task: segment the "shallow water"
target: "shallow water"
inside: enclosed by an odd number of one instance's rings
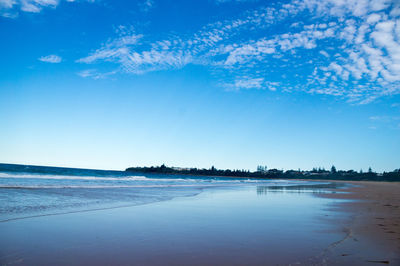
[[[184,177],[153,175],[144,176],[100,175],[61,175],[38,173],[2,172],[0,179],[0,264],[47,265],[130,265],[135,264],[168,265],[233,265],[310,264],[322,262],[331,244],[347,236],[338,225],[328,221],[338,215],[328,207],[339,200],[316,197],[314,193],[334,193],[335,186],[327,182],[265,180],[224,179],[201,177]]]
[[[267,180],[223,178],[191,176],[161,175],[123,172],[125,171],[106,171],[62,168],[44,167],[9,166],[0,164],[0,221],[36,216],[124,206],[131,206],[167,200],[183,196],[193,196],[206,189],[214,189],[218,187],[231,187],[254,186],[272,187],[299,186],[310,185],[311,183],[302,181]],[[316,183],[322,186],[327,183]]]
[[[308,193],[285,193],[257,194],[257,186],[236,188],[210,190],[193,197],[185,197],[139,206],[53,216],[46,216],[0,223],[0,258],[3,263],[21,263],[26,265],[49,264],[61,264],[65,265],[78,264],[149,264],[153,265],[178,264],[214,264],[261,265],[278,263],[282,264],[315,262],[321,260],[327,247],[332,243],[343,238],[345,233],[338,231],[333,224],[321,222],[328,215],[333,215],[326,207],[330,200],[314,197]]]

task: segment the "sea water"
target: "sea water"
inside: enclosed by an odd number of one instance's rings
[[[131,206],[172,199],[176,197],[193,196],[207,189],[223,188],[241,188],[247,186],[257,187],[257,193],[264,193],[270,186],[271,190],[278,191],[286,187],[298,190],[307,188],[315,192],[330,183],[319,182],[295,181],[215,177],[133,173],[124,171],[108,171],[81,169],[0,164],[0,221],[45,215],[127,206]],[[311,186],[319,185],[313,190]]]
[[[6,165],[0,165],[0,264],[35,265],[225,265],[325,264],[326,256],[333,244],[347,237],[338,223],[338,215],[329,208],[335,200],[314,196],[320,193],[334,193],[337,185],[329,182],[320,182],[190,176],[148,174],[119,171],[109,171]]]

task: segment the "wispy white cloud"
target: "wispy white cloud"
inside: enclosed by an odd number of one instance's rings
[[[400,56],[399,35],[395,32],[400,14],[394,15],[393,10],[398,9],[399,3],[394,1],[375,1],[371,0],[359,1],[321,1],[315,2],[310,0],[305,2],[311,10],[314,10],[317,16],[328,15],[330,20],[336,20],[341,29],[337,37],[340,41],[336,50],[342,51],[326,66],[319,66],[309,78],[309,84],[312,84],[310,91],[314,92],[318,90],[322,93],[331,94],[332,88],[340,96],[347,97],[350,102],[356,102],[363,104],[370,102],[381,96],[400,93]]]
[[[231,20],[219,21],[207,25],[191,35],[181,36],[169,33],[167,38],[137,33],[133,31],[118,32],[117,36],[107,41],[99,48],[76,62],[92,64],[104,61],[115,63],[118,72],[140,74],[152,71],[181,68],[189,64],[206,65],[226,89],[265,89],[287,91],[300,90],[314,94],[325,94],[343,98],[350,102],[362,104],[369,103],[379,97],[400,93],[400,2],[388,0],[293,0],[290,2],[246,11],[240,16]],[[276,26],[273,35],[267,30]],[[275,84],[276,80],[288,81]],[[287,28],[281,25],[292,25]],[[258,34],[253,34],[256,28]]]
[[[119,26],[116,31],[118,38],[110,39],[99,48],[90,55],[84,58],[79,59],[77,62],[84,63],[93,63],[97,61],[102,60],[111,61],[117,58],[120,58],[128,54],[131,47],[134,47],[139,42],[143,35],[136,34],[132,27]]]
[[[263,86],[264,79],[262,78],[247,78],[246,77],[239,79],[235,80],[233,84],[225,84],[226,88],[229,89],[233,90],[248,89],[261,89]]]
[[[223,83],[221,83],[221,86],[225,88],[226,90],[231,91],[247,90],[252,89],[265,90],[276,91],[277,89],[281,84],[282,83],[277,82],[273,82],[267,81],[263,78],[253,78],[248,76],[244,76],[238,78],[231,83],[227,82]]]
[[[50,55],[46,56],[43,56],[37,59],[40,61],[50,63],[59,63],[63,60],[62,59],[60,56],[56,55]]]
[[[377,115],[375,116],[370,116],[369,118],[371,122],[374,125],[371,127],[378,128],[379,125],[380,126],[389,127],[395,129],[400,129],[400,116],[381,115]]]
[[[18,15],[12,10],[17,1],[13,0],[0,0],[0,16],[11,18],[14,18]]]
[[[329,55],[326,51],[322,50],[320,51],[319,52],[319,53],[328,58],[331,57]]]
[[[26,1],[21,1],[21,10],[27,12],[37,13],[40,12],[43,7],[56,7],[59,3],[59,1],[57,0],[34,0],[28,1],[30,0]]]
[[[12,8],[14,4],[15,6],[16,2],[15,0],[0,0],[0,8]]]
[[[80,63],[95,63],[99,61],[107,61],[116,63],[120,65],[120,70],[126,72],[139,74],[151,71],[173,68],[179,68],[187,64],[192,61],[191,53],[187,52],[187,53],[182,49],[170,49],[171,46],[178,45],[178,41],[161,41],[152,44],[149,49],[141,52],[137,52],[136,49],[140,42],[143,36],[135,33],[133,29],[128,30],[124,27],[120,27],[118,31],[117,30],[118,38],[108,40],[100,49],[98,49],[88,56],[76,61]]]
[[[43,8],[56,8],[62,0],[0,0],[0,16],[14,18],[18,16],[19,12],[37,13],[41,12]],[[75,2],[75,0],[65,0],[68,2]],[[94,2],[94,0],[87,0],[87,2]]]
[[[372,121],[376,121],[387,122],[396,121],[400,120],[400,116],[390,116],[384,115],[386,116],[371,116],[368,118]]]
[[[116,71],[106,72],[101,72],[96,69],[85,69],[87,70],[83,70],[77,73],[77,75],[81,76],[83,78],[92,78],[96,80],[99,79],[103,79],[109,76],[116,74]]]
[[[153,0],[145,0],[139,3],[139,7],[143,12],[147,12],[155,6],[155,4]]]
[[[118,33],[116,38],[109,40],[103,44],[101,48],[94,51],[88,56],[76,61],[82,63],[92,63],[102,60],[119,64],[121,70],[125,72],[138,74],[153,71],[175,68],[180,68],[190,63],[208,65],[218,65],[214,58],[219,56],[219,50],[217,46],[225,42],[240,31],[241,29],[270,24],[277,19],[279,11],[271,8],[263,8],[263,9],[245,13],[241,18],[220,22],[213,23],[205,26],[200,30],[189,37],[183,38],[177,35],[170,35],[171,37],[167,39],[150,41],[146,40],[135,46],[121,44],[120,39],[124,36],[145,37],[142,35],[136,35],[135,33],[123,34]],[[272,53],[274,49],[259,46],[258,53]],[[243,48],[241,52],[237,51],[238,56],[245,56],[245,52]]]

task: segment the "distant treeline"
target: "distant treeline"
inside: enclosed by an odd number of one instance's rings
[[[272,179],[329,179],[333,180],[374,181],[400,181],[400,169],[397,169],[391,172],[375,173],[370,167],[367,172],[350,170],[345,171],[343,170],[336,170],[334,165],[330,170],[326,170],[323,168],[315,168],[310,171],[298,170],[289,170],[285,171],[276,169],[268,169],[264,166],[258,166],[256,171],[252,172],[248,170],[232,170],[228,169],[226,170],[216,169],[214,166],[209,169],[188,168],[168,167],[163,164],[162,166],[142,167],[131,167],[126,169],[126,171],[147,173],[168,174],[193,175],[227,177],[265,178]]]

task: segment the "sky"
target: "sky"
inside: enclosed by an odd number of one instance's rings
[[[316,167],[362,170],[391,171],[400,167],[400,2],[395,0],[289,0],[281,1],[241,0],[145,0],[133,1],[109,0],[0,0],[0,162],[102,169],[124,169],[131,166],[165,165],[184,167],[246,169],[255,170],[258,165],[281,169],[309,169]]]

